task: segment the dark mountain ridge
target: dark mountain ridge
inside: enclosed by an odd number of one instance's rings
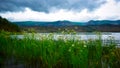
[[[44,22],[30,21],[16,22],[12,22],[14,23],[26,30],[27,30],[31,29],[36,31],[37,32],[58,32],[66,30],[65,29],[69,30],[73,30],[77,32],[92,32],[96,31],[105,32],[120,32],[120,20],[111,21],[109,20],[95,20],[97,21],[92,20],[91,21],[85,22],[76,22],[64,21],[60,21],[48,22]]]
[[[120,25],[120,20],[111,21],[109,20],[96,20],[98,21],[90,20],[92,21],[88,21],[87,24],[88,25]]]
[[[95,26],[102,25],[107,25],[105,26],[109,25],[107,26],[112,25],[120,25],[120,20],[111,21],[109,20],[99,20],[95,21],[91,20],[92,21],[84,22],[77,22],[63,21],[59,21],[49,22],[45,22],[31,21],[26,21],[16,22],[12,22],[18,25],[19,26],[55,26],[59,27],[64,26],[86,26],[95,25],[93,26],[97,25]]]
[[[21,22],[12,22],[20,26],[58,26],[56,27],[61,26],[69,26],[74,25],[74,23],[69,21],[61,21],[49,22],[44,22],[32,21],[25,21]]]

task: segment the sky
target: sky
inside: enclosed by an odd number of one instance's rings
[[[0,16],[4,17],[2,18],[6,18],[10,21],[51,21],[66,20],[78,22],[85,22],[91,20],[120,20],[120,0],[0,0]]]

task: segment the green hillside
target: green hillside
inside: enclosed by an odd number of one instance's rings
[[[20,32],[20,29],[17,25],[10,22],[6,19],[1,17],[0,15],[0,32],[2,30],[10,32]]]

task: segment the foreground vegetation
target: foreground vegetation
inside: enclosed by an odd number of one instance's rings
[[[33,33],[31,36],[33,38],[31,38],[26,34],[25,34],[23,39],[15,38],[11,38],[10,33],[2,31],[0,34],[0,64],[3,68],[6,66],[6,62],[13,62],[15,66],[16,65],[23,64],[24,67],[27,68],[109,68],[107,67],[114,68],[119,68],[120,64],[120,48],[116,48],[116,45],[114,41],[113,43],[111,39],[111,42],[103,46],[102,41],[100,36],[98,36],[98,39],[92,40],[92,39],[85,41],[86,40],[82,40],[68,39],[64,40],[61,38],[57,39],[59,40],[54,40],[52,37],[54,36],[51,34],[48,36],[40,36],[41,39],[36,39]],[[14,59],[14,63],[13,61]],[[12,61],[9,61],[10,60]]]

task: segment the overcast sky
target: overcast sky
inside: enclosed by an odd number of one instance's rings
[[[120,20],[120,0],[0,0],[0,16],[6,18],[11,21],[50,21],[65,20],[81,22],[85,21],[94,20]]]

